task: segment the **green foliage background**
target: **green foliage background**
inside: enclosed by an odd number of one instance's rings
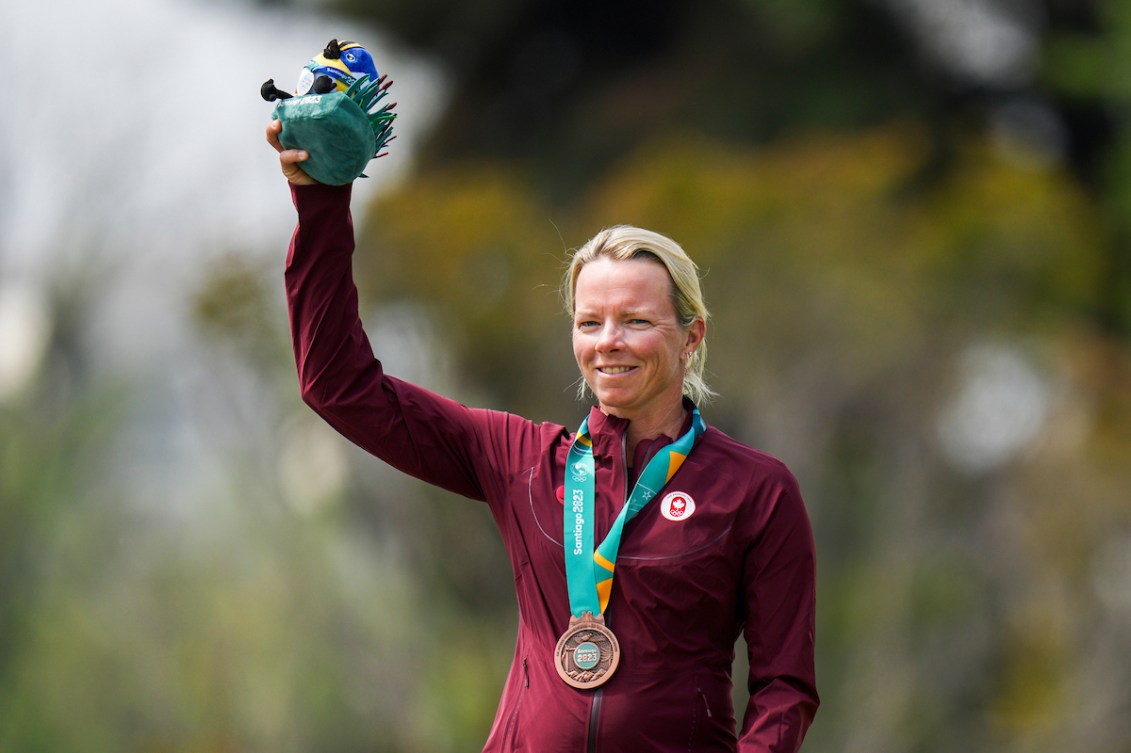
[[[565,254],[608,223],[639,224],[673,236],[699,261],[712,314],[710,380],[720,397],[704,410],[707,421],[784,459],[798,475],[816,530],[820,558],[818,670],[823,702],[806,751],[1131,752],[1131,97],[1123,72],[1131,65],[1131,13],[1117,0],[993,5],[1028,25],[1036,54],[1024,80],[974,80],[931,58],[895,6],[854,0],[543,5],[342,1],[337,7],[378,24],[445,67],[454,94],[410,176],[394,190],[359,207],[356,266],[369,332],[392,370],[464,400],[570,425],[582,414],[557,285]],[[298,404],[278,288],[281,260],[267,269],[235,253],[212,268],[189,305],[225,411],[213,419],[211,464],[189,503],[213,525],[165,525],[167,512],[137,502],[136,483],[101,472],[114,459],[146,444],[123,427],[136,405],[160,398],[152,386],[90,379],[77,333],[87,300],[62,288],[53,345],[34,388],[0,414],[0,751],[467,751],[483,744],[512,649],[515,617],[510,574],[486,510],[401,478],[350,448]],[[1033,128],[1052,119],[1056,138]]]

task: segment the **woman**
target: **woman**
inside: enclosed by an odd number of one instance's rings
[[[577,431],[500,412],[469,408],[384,374],[362,330],[351,272],[353,241],[349,186],[319,186],[300,170],[304,152],[281,149],[277,121],[267,128],[299,213],[288,256],[285,282],[303,400],[348,438],[404,472],[488,505],[502,535],[513,570],[519,611],[516,651],[485,751],[640,753],[655,751],[797,751],[818,705],[813,666],[814,548],[810,526],[795,480],[780,462],[705,425],[694,402],[709,395],[702,376],[707,314],[694,265],[673,241],[649,231],[620,227],[601,232],[573,256],[563,290],[573,322],[573,348],[579,368],[597,403]],[[743,630],[749,650],[751,698],[738,734],[731,696],[734,644]]]

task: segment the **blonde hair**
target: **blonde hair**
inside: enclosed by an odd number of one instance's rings
[[[602,230],[584,245],[572,253],[562,284],[562,293],[566,310],[571,319],[575,313],[575,294],[578,275],[584,265],[603,256],[617,261],[652,259],[665,267],[673,283],[671,298],[680,326],[686,329],[697,319],[708,320],[709,314],[702,294],[698,267],[676,242],[658,233],[637,227],[617,225]],[[706,355],[705,338],[687,361],[683,379],[683,393],[698,405],[705,403],[715,394],[707,385],[704,375]],[[586,385],[582,379],[578,393],[584,395]]]

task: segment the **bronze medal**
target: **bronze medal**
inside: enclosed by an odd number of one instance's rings
[[[569,626],[558,642],[555,651],[555,666],[562,679],[573,687],[586,690],[595,688],[605,683],[616,670],[620,659],[620,647],[617,639],[610,629],[605,626],[603,616],[586,612],[580,617],[571,617]]]

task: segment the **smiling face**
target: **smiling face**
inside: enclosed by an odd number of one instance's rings
[[[577,276],[574,297],[573,349],[583,377],[605,413],[636,421],[663,423],[672,415],[682,416],[682,402],[685,355],[695,350],[703,340],[705,323],[698,318],[687,328],[680,326],[672,300],[673,283],[665,267],[658,260],[643,258],[621,261],[599,256],[583,266]]]

